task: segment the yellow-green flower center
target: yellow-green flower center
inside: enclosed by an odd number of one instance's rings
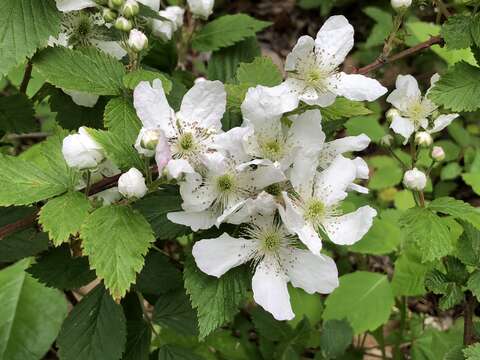
[[[261,240],[262,247],[265,252],[273,252],[279,249],[282,243],[282,239],[281,234],[277,231],[266,231],[263,235],[260,240]]]
[[[264,157],[273,161],[277,161],[281,159],[283,155],[283,147],[281,143],[278,139],[274,139],[263,142],[261,146],[262,153]]]
[[[325,205],[321,201],[317,199],[313,199],[306,204],[304,215],[305,220],[309,221],[313,223],[318,223],[324,217],[326,210]]]
[[[181,135],[179,139],[179,145],[182,151],[188,151],[192,150],[195,144],[193,135],[191,133],[187,132]]]
[[[216,181],[216,185],[219,192],[223,193],[227,193],[232,191],[235,187],[235,180],[233,176],[229,174],[226,174],[219,176]]]

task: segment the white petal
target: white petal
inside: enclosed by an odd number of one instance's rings
[[[291,183],[294,189],[300,194],[305,194],[311,191],[315,176],[317,172],[317,167],[319,162],[317,154],[303,154],[302,151],[299,151],[293,160],[292,168],[287,172],[287,176]]]
[[[234,238],[224,232],[220,237],[212,239],[204,239],[195,243],[192,250],[192,254],[199,269],[210,276],[220,277],[232,268],[240,265],[250,260],[256,245],[254,241],[241,238]]]
[[[81,10],[85,8],[92,7],[97,5],[95,1],[93,0],[56,0],[56,4],[59,11],[65,12]]]
[[[341,72],[329,78],[329,82],[330,90],[340,96],[344,96],[348,99],[356,101],[373,101],[384,95],[388,90],[376,80],[359,74],[348,74]]]
[[[74,103],[80,106],[87,107],[91,108],[95,106],[99,98],[99,96],[94,94],[72,90],[63,90],[63,92],[69,95]]]
[[[137,1],[149,7],[153,10],[156,11],[158,11],[160,7],[160,0],[139,0]]]
[[[164,92],[161,80],[155,79],[152,86],[149,82],[143,81],[138,84],[134,91],[134,104],[137,114],[145,128],[160,128],[169,139],[176,135],[176,126],[174,125],[173,112],[169,105]]]
[[[353,159],[353,161],[356,167],[356,178],[359,179],[368,179],[369,177],[369,168],[367,163],[361,157],[357,157]]]
[[[363,194],[367,194],[369,193],[369,189],[363,186],[353,183],[347,187],[347,191],[354,191]]]
[[[248,162],[253,158],[245,152],[244,144],[246,140],[249,136],[253,135],[254,128],[246,126],[247,127],[236,127],[224,133],[219,134],[214,137],[213,142],[212,148],[217,150],[232,158],[235,163]]]
[[[412,101],[420,101],[421,97],[421,93],[419,88],[418,83],[414,77],[410,75],[398,75],[396,82],[396,89],[387,97],[386,101],[390,103],[399,110],[403,112],[408,111],[409,106]]]
[[[312,88],[306,88],[304,92],[298,98],[309,105],[317,105],[321,107],[328,107],[334,103],[337,96],[336,94],[330,91],[318,92]]]
[[[274,164],[264,166],[258,166],[257,169],[249,172],[247,182],[250,178],[250,186],[253,186],[256,191],[260,190],[268,186],[276,183],[285,181],[286,178],[282,170]]]
[[[180,212],[175,212],[167,213],[167,218],[174,223],[183,225],[188,226],[194,231],[208,229],[215,225],[218,215],[213,213],[209,211],[193,212],[186,212],[182,211]]]
[[[277,206],[273,197],[273,196],[265,192],[261,192],[255,199],[250,198],[234,207],[230,208],[228,212],[224,212],[218,219],[219,222],[224,222],[237,225],[248,222],[253,221],[253,219],[259,215],[264,216],[273,216],[276,210]]]
[[[120,45],[118,41],[112,41],[95,40],[94,45],[101,50],[117,59],[121,59],[127,54],[126,50],[122,47]]]
[[[319,152],[323,146],[325,139],[325,135],[322,130],[321,121],[322,119],[320,110],[308,110],[295,118],[291,127],[288,133],[287,143],[291,148],[298,147],[302,148],[302,153],[314,154]]]
[[[324,64],[329,66],[332,69],[338,67],[344,60],[353,47],[354,43],[354,30],[347,20],[344,16],[339,15],[337,16],[332,16],[326,21],[317,34],[315,42],[316,51],[321,57]]]
[[[390,128],[396,133],[404,137],[405,139],[403,143],[403,144],[407,144],[408,140],[415,130],[413,122],[410,119],[402,117],[398,115],[395,115],[392,120],[392,123],[390,124]]]
[[[213,186],[205,184],[203,184],[202,176],[196,173],[187,173],[185,176],[185,181],[181,182],[180,187],[180,193],[183,200],[182,207],[185,210],[191,212],[196,212],[208,209],[216,198],[217,194]]]
[[[326,206],[330,206],[335,204],[344,199],[347,195],[346,190],[351,183],[355,180],[357,172],[356,164],[351,160],[340,155],[335,158],[330,166],[317,175],[314,192],[315,197],[321,199]]]
[[[332,242],[341,245],[350,245],[360,240],[368,231],[372,225],[373,219],[377,214],[376,210],[368,206],[364,206],[353,212],[342,216],[327,218],[323,224],[326,232]]]
[[[458,117],[459,117],[459,114],[443,114],[436,118],[435,120],[432,128],[428,130],[428,132],[433,133],[438,132],[449,126],[452,121]]]
[[[224,114],[226,107],[226,94],[224,86],[220,81],[203,81],[196,84],[187,92],[183,98],[180,111],[177,115],[186,126],[193,127],[201,127],[207,129],[213,129],[220,130],[222,125],[221,120]]]
[[[276,320],[291,320],[295,316],[292,310],[287,285],[287,278],[275,265],[264,260],[257,267],[254,275],[252,279],[252,288],[255,302],[261,306],[267,311],[271,313]]]
[[[315,255],[308,251],[299,249],[294,249],[292,254],[284,259],[284,263],[287,264],[288,275],[293,286],[301,288],[310,294],[316,293],[327,294],[332,292],[339,285],[338,276],[338,271],[335,263],[330,257],[323,255]]]
[[[167,171],[167,173],[170,178],[177,179],[184,174],[193,173],[194,173],[194,170],[190,164],[186,160],[182,159],[177,159],[179,160],[170,160],[167,165],[166,167]]]
[[[313,38],[305,35],[300,37],[292,50],[288,55],[286,59],[285,66],[285,71],[295,71],[297,68],[297,64],[305,61],[307,57],[311,55],[314,49],[315,43]]]
[[[329,166],[336,156],[341,155],[348,152],[357,151],[361,151],[365,149],[369,146],[370,142],[370,138],[365,134],[361,134],[357,136],[351,136],[345,137],[328,142],[324,144],[323,148],[320,153],[320,166],[324,169]]]

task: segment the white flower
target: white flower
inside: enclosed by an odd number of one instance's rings
[[[334,261],[326,255],[314,255],[308,251],[299,249],[294,246],[294,239],[282,225],[277,223],[272,216],[258,216],[245,232],[245,237],[235,239],[226,233],[217,238],[201,240],[194,244],[192,253],[200,270],[211,276],[220,277],[232,268],[250,261],[255,265],[255,273],[252,279],[252,286],[255,302],[273,315],[276,320],[290,320],[295,316],[291,307],[287,285],[288,281],[295,287],[301,288],[308,293],[331,293],[338,285],[338,272]]]
[[[145,183],[145,179],[142,174],[139,170],[135,168],[131,168],[129,171],[121,175],[118,181],[118,191],[124,196],[128,198],[142,198],[147,193],[148,189]]]
[[[449,114],[439,115],[431,124],[430,118],[432,118],[437,109],[436,105],[428,99],[428,93],[439,77],[436,73],[431,80],[431,86],[426,95],[423,97],[418,86],[416,79],[410,75],[398,75],[396,82],[396,89],[388,96],[387,101],[397,109],[399,113],[393,115],[390,127],[395,133],[399,134],[405,138],[404,145],[413,133],[422,129],[430,133],[439,132],[449,125],[453,120],[459,116],[458,114]]]
[[[282,171],[272,164],[263,165],[261,161],[253,161],[249,163],[237,162],[217,152],[204,155],[203,164],[204,168],[202,173],[185,173],[185,180],[180,185],[180,191],[183,201],[182,207],[185,211],[180,212],[168,213],[167,218],[172,222],[190,226],[193,231],[209,228],[214,225],[218,225],[225,215],[242,207],[248,199],[254,196],[267,186],[286,180]]]
[[[133,50],[137,52],[139,52],[147,48],[148,46],[148,39],[146,35],[142,32],[136,29],[132,29],[129,34],[128,42],[128,46]]]
[[[431,146],[433,142],[433,138],[432,137],[429,133],[425,131],[421,131],[421,132],[416,133],[415,138],[415,143],[421,146],[428,147],[430,147]]]
[[[316,255],[320,252],[322,245],[318,230],[325,232],[333,243],[343,245],[350,245],[360,240],[369,229],[376,214],[375,210],[369,206],[363,206],[354,212],[344,215],[340,215],[339,203],[347,196],[346,190],[351,186],[357,175],[357,169],[354,162],[339,155],[328,168],[312,176],[306,175],[301,183],[294,186],[296,193],[292,194],[283,193],[285,207],[279,206],[280,215],[287,228],[298,235],[301,241]]]
[[[169,6],[164,10],[160,11],[159,15],[166,20],[162,20],[154,19],[152,23],[152,33],[156,36],[161,38],[164,40],[170,40],[175,32],[183,26],[184,9],[177,6]]]
[[[439,146],[434,146],[431,153],[431,157],[436,161],[440,162],[444,160],[446,156],[443,148]]]
[[[149,82],[142,82],[134,89],[134,105],[144,128],[151,129],[159,129],[163,131],[170,145],[172,159],[167,166],[167,170],[171,177],[176,178],[185,172],[191,172],[193,167],[201,165],[203,156],[211,146],[213,136],[221,131],[221,122],[226,106],[226,94],[223,84],[218,81],[205,81],[194,85],[184,96],[179,112],[175,113],[170,107],[167,100],[160,80],[156,79],[151,86]]]
[[[371,101],[375,100],[386,93],[387,89],[375,80],[359,74],[347,74],[338,70],[340,66],[354,45],[354,30],[344,16],[331,16],[325,23],[319,31],[315,40],[309,36],[301,36],[292,51],[287,57],[285,67],[288,77],[284,84],[289,88],[294,97],[310,105],[328,106],[332,104],[337,96],[343,96],[351,100],[360,101],[366,100]]]
[[[79,128],[78,134],[69,135],[63,139],[62,153],[69,167],[76,168],[80,170],[88,169],[92,169],[98,166],[105,156],[102,147],[92,139],[85,128]]]
[[[59,11],[63,12],[67,12],[81,10],[86,8],[91,7],[97,6],[97,3],[93,0],[56,0],[56,4]]]
[[[403,182],[406,188],[413,190],[420,191],[421,191],[425,188],[427,181],[427,179],[426,174],[416,168],[413,168],[413,169],[406,171],[404,175]]]
[[[212,0],[187,0],[190,10],[193,14],[201,18],[206,19],[212,14],[213,10],[214,2],[216,1]]]
[[[391,5],[393,9],[398,10],[404,10],[410,7],[412,3],[412,0],[391,0]]]

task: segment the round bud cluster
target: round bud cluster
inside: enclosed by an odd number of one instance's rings
[[[145,183],[145,179],[143,175],[139,170],[135,168],[131,168],[129,171],[121,175],[118,181],[118,190],[124,197],[129,198],[135,198],[139,199],[143,197],[147,193],[148,189]]]
[[[411,189],[409,190],[421,191],[425,188],[427,181],[427,179],[426,174],[416,168],[413,168],[413,169],[406,171],[404,175],[403,182],[406,188]]]
[[[115,28],[122,31],[129,32],[132,28],[132,24],[129,19],[133,18],[139,14],[140,10],[140,6],[136,0],[108,0],[107,5],[108,7],[104,8],[103,12],[103,16],[104,20],[108,23],[114,22]]]

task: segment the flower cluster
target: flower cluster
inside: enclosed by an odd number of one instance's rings
[[[370,140],[366,135],[347,137],[328,142],[322,128],[321,113],[319,108],[292,115],[288,113],[298,108],[300,101],[319,106],[330,106],[338,95],[354,100],[375,100],[387,91],[377,81],[360,75],[348,75],[336,70],[353,46],[353,28],[343,16],[334,16],[320,29],[316,40],[303,36],[287,59],[286,70],[290,77],[282,84],[275,87],[257,86],[248,90],[242,106],[243,124],[224,133],[221,122],[226,109],[226,92],[221,81],[200,80],[185,94],[178,113],[170,107],[160,80],[140,83],[134,90],[134,106],[143,125],[135,145],[138,152],[147,157],[155,156],[160,173],[179,183],[183,211],[168,213],[168,219],[197,231],[226,223],[238,225],[238,235],[234,237],[226,233],[217,238],[198,241],[193,248],[193,255],[199,268],[207,274],[219,277],[232,268],[248,262],[252,263],[255,269],[252,284],[255,301],[279,319],[293,319],[287,286],[288,281],[310,293],[331,293],[338,285],[338,273],[334,261],[322,252],[322,240],[327,238],[338,245],[352,244],[361,239],[371,226],[377,211],[366,205],[351,213],[342,214],[341,203],[349,191],[368,192],[355,180],[368,178],[368,167],[361,158],[348,159],[344,153],[366,149]]]

